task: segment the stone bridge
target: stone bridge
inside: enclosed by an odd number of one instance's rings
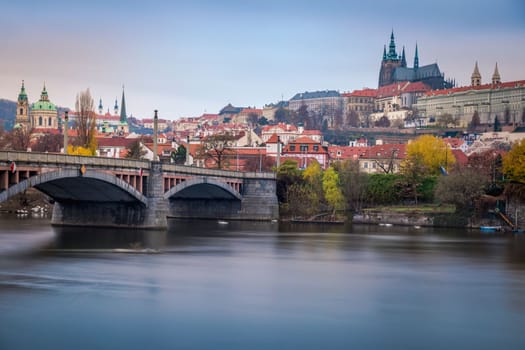
[[[56,225],[68,225],[130,227],[160,229],[167,228],[167,217],[237,220],[273,220],[278,218],[278,205],[276,193],[276,176],[272,173],[236,172],[176,165],[166,163],[156,162],[44,153],[0,151],[0,203],[32,186],[53,199],[55,203],[51,222]]]

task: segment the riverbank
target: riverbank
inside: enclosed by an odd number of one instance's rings
[[[0,203],[0,212],[11,213],[47,212],[51,211],[53,206],[50,202],[47,196],[41,192],[33,188],[29,188],[24,192],[18,194],[4,202]]]

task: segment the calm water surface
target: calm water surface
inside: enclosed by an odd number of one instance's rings
[[[525,236],[483,234],[467,231],[368,226],[339,227],[305,226],[285,227],[276,223],[220,223],[213,221],[188,222],[172,221],[168,232],[152,232],[84,229],[52,229],[48,220],[22,219],[0,215],[0,349],[471,349],[525,349]],[[159,252],[154,254],[119,252],[117,248]]]

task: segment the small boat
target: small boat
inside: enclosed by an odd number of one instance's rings
[[[383,226],[390,227],[394,225],[390,223],[389,223],[379,223],[379,226]]]
[[[229,223],[227,221],[219,220],[218,223],[220,225],[226,225]]]
[[[501,231],[501,226],[480,226],[480,231],[483,232],[492,232]]]

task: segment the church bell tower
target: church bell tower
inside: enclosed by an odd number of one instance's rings
[[[29,109],[28,98],[27,94],[25,90],[24,82],[23,80],[20,92],[18,96],[17,103],[17,109],[15,122],[15,126],[23,127],[25,128],[29,127],[30,122],[29,115]]]

